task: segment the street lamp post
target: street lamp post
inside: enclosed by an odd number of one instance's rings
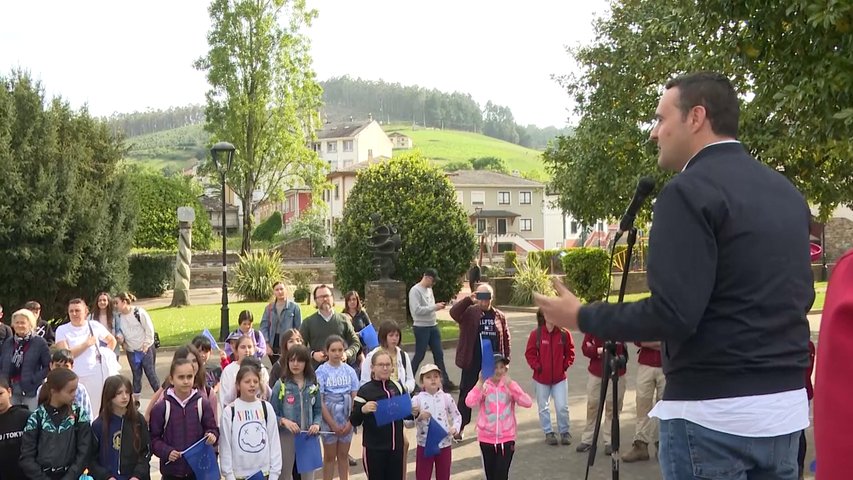
[[[227,258],[226,235],[226,200],[225,196],[226,180],[226,174],[231,167],[236,148],[231,143],[225,142],[219,142],[212,146],[211,153],[215,166],[220,175],[221,187],[221,224],[222,246],[222,291],[221,310],[220,341],[225,341],[230,329],[227,284]],[[224,158],[220,157],[224,154]]]

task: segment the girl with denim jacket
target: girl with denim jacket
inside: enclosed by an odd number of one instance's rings
[[[322,416],[319,389],[311,363],[309,350],[301,345],[292,345],[284,355],[285,365],[282,378],[275,383],[271,397],[271,402],[278,421],[282,456],[282,480],[300,479],[296,471],[294,435],[306,430],[309,435],[319,434]],[[314,480],[313,472],[300,474],[302,480]]]

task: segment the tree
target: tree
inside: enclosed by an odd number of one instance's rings
[[[317,111],[320,105],[321,90],[311,68],[310,43],[301,30],[310,25],[317,12],[306,8],[305,0],[213,0],[209,9],[212,27],[208,35],[209,53],[195,63],[196,68],[205,71],[211,88],[206,95],[206,128],[215,139],[232,142],[237,149],[232,168],[228,171],[226,183],[233,189],[241,201],[243,213],[242,253],[250,252],[254,213],[257,206],[266,200],[279,198],[284,186],[301,182],[322,184],[315,177],[322,176],[323,164],[308,146],[318,124]],[[213,169],[208,162],[206,171],[213,174]],[[254,195],[256,191],[261,192],[260,198]]]
[[[149,248],[167,250],[177,250],[178,246],[179,224],[177,216],[177,207],[190,206],[195,209],[195,220],[192,225],[192,250],[205,250],[211,247],[213,239],[212,229],[208,215],[199,200],[201,188],[193,179],[183,176],[166,177],[157,172],[138,167],[130,167],[127,169],[132,187],[132,199],[138,207],[139,215],[138,225],[134,238],[134,246],[138,248]]]
[[[560,196],[560,207],[588,225],[598,219],[620,215],[640,175],[652,174],[662,181],[666,176],[655,168],[655,147],[647,143],[652,117],[664,82],[674,75],[700,70],[714,70],[730,76],[742,98],[740,138],[755,156],[785,174],[820,210],[820,216],[826,218],[838,203],[853,204],[853,163],[847,161],[853,153],[853,117],[849,52],[853,49],[853,36],[848,34],[853,22],[853,6],[848,2],[823,2],[803,0],[764,0],[749,2],[679,0],[665,3],[636,0],[613,1],[611,15],[596,22],[596,42],[570,51],[582,73],[560,79],[576,102],[576,111],[581,117],[574,135],[559,137],[543,155]]]
[[[473,158],[469,159],[471,166],[474,170],[488,170],[503,173],[509,173],[506,163],[503,160],[496,157],[481,157],[479,158]]]
[[[472,165],[470,161],[467,162],[463,161],[451,161],[442,165],[442,169],[447,172],[452,172],[462,170],[473,170]]]
[[[99,290],[114,291],[128,287],[128,255],[136,224],[136,205],[132,202],[127,179],[117,168],[124,149],[121,142],[103,122],[93,119],[86,110],[74,111],[60,97],[46,101],[43,87],[26,73],[18,71],[0,80],[0,225],[0,285],[0,303],[15,307],[34,299],[42,303],[45,318],[60,317],[67,301],[75,296],[90,300]]]
[[[307,239],[311,242],[312,254],[316,256],[322,254],[326,240],[325,220],[326,204],[318,204],[315,200],[309,209],[301,213],[298,218],[287,225],[283,235],[283,243],[287,243],[301,239]]]
[[[472,226],[467,221],[466,214],[457,201],[455,191],[444,173],[433,167],[417,151],[374,165],[359,173],[344,210],[342,219],[335,229],[335,249],[336,281],[342,291],[353,289],[363,293],[367,281],[376,279],[371,264],[372,257],[365,242],[373,228],[369,215],[373,213],[380,213],[382,222],[396,226],[402,238],[401,252],[396,265],[395,277],[405,282],[408,287],[419,281],[425,268],[436,268],[442,281],[433,286],[437,300],[445,300],[455,296],[461,286],[460,280],[470,265],[475,253],[476,244]]]

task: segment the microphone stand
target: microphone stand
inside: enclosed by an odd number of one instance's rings
[[[626,367],[627,359],[624,354],[617,354],[617,343],[607,339],[603,348],[603,371],[595,426],[591,449],[589,451],[585,479],[588,480],[590,469],[594,464],[597,447],[605,405],[607,400],[608,382],[612,383],[612,403],[611,448],[611,479],[619,480],[620,463],[621,459],[619,455],[620,433],[618,399],[619,370]],[[619,290],[618,303],[623,303],[632,257],[632,253],[637,237],[637,229],[632,226],[628,231],[626,242],[626,257]],[[615,243],[618,238],[614,240],[613,248],[615,252]]]

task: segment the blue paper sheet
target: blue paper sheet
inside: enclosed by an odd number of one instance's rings
[[[358,333],[359,336],[363,345],[366,347],[367,351],[373,350],[379,346],[378,334],[373,325],[374,324],[369,324],[360,331]]]
[[[246,480],[265,480],[265,477],[262,471],[259,471],[254,474],[246,478]]]
[[[131,360],[134,365],[141,365],[142,362],[144,357],[145,353],[141,351],[133,351],[131,354]]]
[[[212,446],[208,445],[204,437],[189,448],[182,452],[182,456],[189,465],[195,474],[197,480],[220,480],[221,476],[216,454]]]
[[[492,342],[488,339],[481,338],[480,339],[482,355],[481,370],[483,379],[494,377],[495,366],[494,359],[494,355],[492,347]]]
[[[316,435],[312,436],[304,432],[300,432],[294,437],[295,441],[295,448],[297,472],[300,474],[311,472],[320,468],[323,466],[323,461],[320,444],[320,437]]]
[[[425,443],[424,457],[433,457],[440,454],[440,443],[448,436],[448,432],[433,418],[430,418]]]
[[[378,426],[384,425],[409,417],[412,413],[411,396],[404,394],[380,400],[377,403],[377,410],[374,415]]]

